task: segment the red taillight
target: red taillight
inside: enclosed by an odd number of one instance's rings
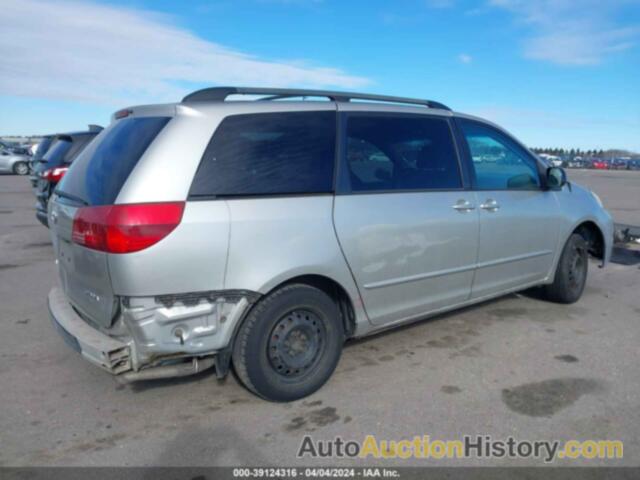
[[[54,168],[45,170],[42,174],[42,178],[48,181],[53,182],[58,182],[61,180],[68,170],[68,167],[60,167],[58,168]]]
[[[140,251],[153,245],[171,233],[180,223],[184,209],[184,202],[169,202],[165,203],[129,204],[89,207],[79,208],[74,216],[72,236],[73,242],[91,249],[112,253],[130,253]]]

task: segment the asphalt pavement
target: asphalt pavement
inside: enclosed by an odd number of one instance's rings
[[[268,465],[279,466],[302,465],[539,465],[539,460],[472,459],[468,460],[402,460],[298,459],[296,455],[306,434],[318,439],[361,440],[370,433],[381,439],[401,439],[425,435],[441,439],[456,439],[465,434],[526,439],[612,439],[624,441],[624,459],[558,460],[558,465],[640,465],[640,370],[638,366],[640,338],[640,258],[631,250],[603,270],[592,261],[585,295],[576,305],[564,306],[548,303],[529,293],[512,295],[346,345],[336,373],[322,389],[306,399],[286,404],[267,403],[247,392],[232,375],[220,383],[211,371],[184,379],[149,382],[123,386],[69,349],[49,323],[45,296],[57,280],[48,231],[34,219],[34,199],[25,177],[1,176],[0,181],[0,466],[62,465],[108,466],[133,465]],[[570,172],[570,180],[590,185],[601,197],[619,222],[640,224],[640,172]]]

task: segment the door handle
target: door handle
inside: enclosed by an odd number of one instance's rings
[[[500,207],[497,201],[496,201],[492,199],[487,199],[484,203],[480,205],[480,208],[491,212],[497,211]]]
[[[452,206],[452,208],[462,213],[470,211],[475,209],[475,206],[468,201],[462,199],[457,201],[457,203]]]

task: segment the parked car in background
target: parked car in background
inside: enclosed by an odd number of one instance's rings
[[[16,153],[10,149],[5,148],[0,151],[0,173],[11,173],[19,175],[25,175],[29,173],[29,161],[30,157],[28,155]]]
[[[592,162],[592,168],[601,170],[610,168],[609,162],[605,160],[601,159],[597,159]]]
[[[9,150],[15,154],[27,156],[31,157],[31,152],[29,146],[23,145],[18,145],[16,146],[10,147]]]
[[[37,178],[35,192],[37,200],[36,205],[36,216],[43,225],[48,226],[47,213],[48,202],[51,195],[57,184],[64,176],[75,159],[99,132],[96,128],[92,131],[86,131],[55,135],[53,139],[50,147],[40,160],[36,163],[35,174]]]
[[[589,160],[583,159],[573,158],[575,159],[568,160],[567,163],[567,167],[570,168],[579,168],[583,169],[587,168],[591,168],[591,163]]]
[[[629,159],[621,158],[615,158],[611,161],[610,165],[610,168],[616,170],[627,170],[627,166]]]
[[[538,156],[543,159],[544,162],[550,166],[558,167],[562,167],[563,165],[563,161],[561,157],[554,155],[547,154],[543,153],[542,153],[538,155]]]
[[[34,154],[31,158],[29,164],[30,169],[31,173],[30,178],[31,186],[35,189],[37,182],[38,177],[36,173],[36,167],[50,147],[53,142],[55,135],[45,135],[37,145]]]
[[[627,169],[630,170],[640,170],[640,159],[632,159],[628,161],[627,165]]]
[[[338,363],[344,341],[539,285],[548,300],[573,304],[583,293],[591,254],[606,264],[611,256],[614,222],[595,194],[579,185],[568,187],[563,169],[547,166],[505,130],[483,119],[455,112],[435,101],[342,92],[222,87],[196,91],[175,104],[134,106],[115,113],[111,125],[85,149],[56,189],[49,203],[51,234],[61,282],[48,293],[49,312],[58,332],[83,358],[126,381],[189,375],[214,366],[219,377],[227,375],[231,362],[242,384],[259,396],[274,401],[291,401],[312,394],[328,380]],[[259,101],[227,101],[228,95],[263,95]],[[301,97],[324,97],[330,101],[294,101]]]

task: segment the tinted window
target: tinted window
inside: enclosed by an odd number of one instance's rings
[[[427,189],[454,189],[462,187],[457,158],[450,129],[446,119],[418,116],[397,116],[354,115],[349,117],[347,125],[347,146],[346,157],[352,191],[418,190]]]
[[[44,137],[38,145],[33,158],[34,160],[35,161],[40,160],[48,150],[51,145],[53,141],[53,137]]]
[[[91,205],[113,204],[122,186],[146,149],[169,120],[169,117],[134,117],[117,121],[100,133],[96,139],[83,150],[58,186],[58,190],[83,200]]]
[[[494,128],[472,121],[462,120],[460,123],[470,151],[478,189],[485,190],[520,189],[538,189],[540,184],[536,160],[515,142]]]
[[[88,144],[92,140],[96,137],[97,133],[86,133],[88,134],[76,135],[72,136],[72,142],[71,147],[64,156],[63,161],[64,164],[71,164],[75,159],[82,151]]]
[[[327,112],[298,112],[237,115],[228,117],[221,122],[205,152],[189,193],[194,196],[215,196],[312,193],[332,192],[335,147],[336,113],[328,110]]]
[[[64,158],[68,152],[71,148],[72,143],[70,140],[60,139],[56,139],[51,146],[51,147],[45,154],[42,159],[42,161],[49,163],[52,165],[57,165],[61,164]]]

